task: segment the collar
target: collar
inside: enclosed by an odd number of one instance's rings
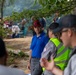
[[[43,30],[39,36],[36,35],[36,37],[40,37],[46,34],[45,33]]]
[[[72,57],[75,53],[76,55],[76,45],[72,50],[71,54],[70,52],[70,57]]]

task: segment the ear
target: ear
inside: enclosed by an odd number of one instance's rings
[[[68,29],[68,35],[70,38],[73,34],[73,31],[70,29]]]

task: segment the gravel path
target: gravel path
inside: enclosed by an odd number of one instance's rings
[[[15,52],[20,51],[22,51],[29,55],[29,50],[30,44],[32,37],[30,36],[28,36],[24,38],[20,38],[10,39],[4,39],[7,49],[8,50],[14,50]],[[12,66],[16,65],[17,67],[18,68],[24,70],[25,73],[29,73],[29,70],[25,67],[27,67],[28,60],[28,56],[25,60],[25,58],[19,58],[13,60],[16,62],[8,66]]]

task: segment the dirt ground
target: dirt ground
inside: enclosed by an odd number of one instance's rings
[[[22,51],[26,53],[28,56],[29,54],[29,50],[30,44],[32,37],[33,36],[28,36],[24,38],[20,38],[10,39],[4,39],[7,49],[8,50],[13,50],[17,52],[18,51]],[[30,57],[25,57],[21,58],[17,57],[19,58],[15,58],[13,63],[7,65],[10,66],[14,66],[20,69],[24,70],[24,71],[26,74],[30,72],[29,71],[27,68],[28,58]]]

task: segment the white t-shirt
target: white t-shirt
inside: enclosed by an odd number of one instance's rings
[[[0,65],[0,75],[27,75],[21,70],[16,68],[12,68]]]
[[[15,32],[18,33],[20,32],[20,29],[17,25],[13,25],[12,28],[12,32],[15,33]]]

